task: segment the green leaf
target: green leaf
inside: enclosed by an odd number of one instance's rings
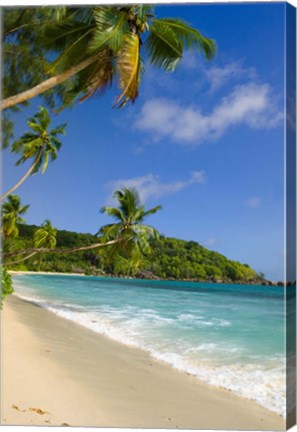
[[[174,33],[176,38],[181,45],[183,51],[187,49],[190,50],[198,50],[198,52],[204,52],[207,59],[211,59],[215,54],[216,48],[214,40],[205,37],[196,29],[188,25],[184,20],[178,19],[165,18],[153,21],[155,25],[157,21],[161,26],[171,29]]]
[[[119,77],[119,86],[122,90],[122,92],[118,97],[114,105],[115,106],[122,102],[118,107],[123,107],[129,100],[133,103],[138,95],[138,89],[140,81],[140,39],[138,35],[130,33],[125,39],[125,43],[122,50],[119,54],[117,64],[117,70]]]
[[[101,7],[94,7],[94,18],[96,26],[92,40],[90,44],[89,51],[92,54],[97,51],[102,49],[106,45],[116,53],[123,47],[125,35],[129,32],[129,27],[127,19],[127,14],[123,11],[113,9],[115,8]]]
[[[191,27],[185,22],[179,19],[173,19],[166,18],[162,19],[155,19],[150,27],[150,33],[146,42],[146,46],[150,58],[150,62],[154,65],[163,68],[167,71],[173,71],[178,63],[181,59],[183,54],[186,49],[192,50],[196,50],[205,54],[207,59],[210,59],[215,53],[215,44],[213,40],[206,38],[197,30]]]
[[[42,170],[42,174],[44,174],[48,166],[49,160],[49,153],[47,152],[46,151],[45,156],[43,161]]]

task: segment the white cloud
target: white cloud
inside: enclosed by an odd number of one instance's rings
[[[140,112],[134,123],[134,128],[149,132],[155,139],[168,138],[184,144],[199,144],[202,142],[217,139],[233,126],[246,125],[252,128],[271,128],[276,126],[283,117],[283,113],[278,111],[274,102],[269,85],[264,84],[260,85],[250,83],[249,84],[237,86],[230,94],[222,99],[213,109],[209,114],[203,114],[199,106],[184,106],[174,101],[163,98],[158,98],[152,99],[144,103]]]
[[[244,203],[247,206],[253,208],[257,208],[261,205],[262,201],[260,197],[258,197],[254,196],[256,197],[251,197],[247,199]]]
[[[201,58],[196,54],[198,53],[193,53],[193,51],[186,51],[183,55],[181,62],[180,61],[179,67],[190,70],[194,69],[197,70],[197,68],[202,68],[203,63],[201,62]]]
[[[137,189],[140,196],[140,198],[143,203],[152,198],[160,198],[164,196],[178,192],[192,185],[204,183],[206,181],[206,177],[204,171],[193,171],[189,179],[185,181],[176,181],[172,182],[164,183],[160,180],[159,176],[152,174],[148,174],[144,176],[140,177],[136,177],[128,179],[122,179],[111,181],[107,184],[107,187],[112,194],[116,190],[124,187]],[[111,195],[108,199],[108,204],[115,204]]]
[[[211,247],[217,244],[219,240],[217,237],[212,237],[208,238],[208,239],[203,242],[205,243],[203,243],[205,247]]]
[[[214,66],[218,62],[208,62],[210,63],[201,62],[201,58],[188,50],[184,55],[180,66],[185,72],[193,74],[199,75],[199,81],[206,81],[210,87],[210,92],[213,93],[232,80],[232,83],[239,82],[249,81],[257,79],[257,70],[253,67],[245,67],[242,60],[232,61],[228,63],[225,63],[220,66]],[[192,86],[195,81],[194,75],[191,82]]]
[[[231,80],[237,80],[242,78],[255,79],[256,75],[255,69],[251,68],[245,68],[238,62],[233,62],[220,67],[211,67],[205,71],[208,80],[210,84],[210,91],[214,92]]]

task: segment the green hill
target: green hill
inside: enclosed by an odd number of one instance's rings
[[[259,276],[249,265],[230,260],[221,254],[202,247],[199,243],[161,236],[160,239],[152,242],[152,253],[144,258],[143,265],[136,275],[132,275],[137,277],[169,279],[234,282],[251,282],[260,280]],[[121,276],[128,275],[126,270],[116,263],[107,265],[104,258],[105,253],[98,255],[95,250],[65,254],[50,253],[37,255],[24,262],[8,266],[12,270],[22,270],[60,272],[75,272],[87,274]],[[85,246],[97,242],[97,238],[90,234],[85,234],[61,230],[57,231],[57,248],[67,248]],[[19,238],[7,240],[4,244],[4,252],[27,249],[32,247],[32,240],[34,232],[38,227],[34,225],[19,225]],[[105,250],[108,255],[108,246]]]

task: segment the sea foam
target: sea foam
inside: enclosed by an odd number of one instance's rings
[[[243,326],[240,332],[237,327],[240,317],[237,313],[232,317],[225,315],[220,317],[209,311],[209,303],[203,303],[200,296],[195,310],[192,301],[181,311],[177,300],[171,308],[169,303],[164,307],[165,292],[156,298],[152,295],[148,303],[146,292],[145,301],[135,300],[131,294],[127,303],[127,295],[116,299],[109,293],[101,291],[95,294],[101,299],[92,302],[88,301],[92,305],[84,306],[80,300],[70,297],[60,298],[56,295],[42,292],[36,287],[32,286],[32,279],[28,278],[25,283],[18,280],[15,286],[17,294],[61,317],[75,322],[93,331],[120,343],[145,350],[153,357],[181,371],[187,372],[208,384],[230,390],[236,394],[254,401],[268,409],[284,416],[286,403],[285,396],[285,362],[282,353],[260,353],[255,349],[252,353],[251,348],[254,341],[247,339],[245,345],[242,341],[242,337],[251,330]],[[248,324],[253,328],[255,322]]]

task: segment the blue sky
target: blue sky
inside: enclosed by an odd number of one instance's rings
[[[187,53],[173,75],[147,66],[140,89],[140,96],[134,105],[127,106],[121,111],[112,108],[118,90],[114,88],[103,97],[96,97],[54,118],[54,124],[68,122],[67,133],[57,161],[51,164],[44,175],[38,174],[29,178],[16,192],[30,208],[26,218],[28,223],[40,224],[47,217],[59,229],[94,233],[109,220],[98,212],[100,207],[112,201],[112,191],[123,186],[135,186],[149,208],[162,203],[163,209],[149,220],[163,235],[195,241],[228,257],[248,264],[271,279],[283,279],[284,223],[284,130],[283,126],[284,60],[284,3],[251,4],[210,4],[155,7],[158,17],[180,17],[199,29],[204,35],[215,39],[218,47],[217,57],[208,63],[199,54]],[[28,166],[14,167],[16,157],[5,151],[3,159],[4,191],[19,179]],[[39,104],[38,100],[16,118],[16,136],[26,131],[26,118],[35,112]]]

